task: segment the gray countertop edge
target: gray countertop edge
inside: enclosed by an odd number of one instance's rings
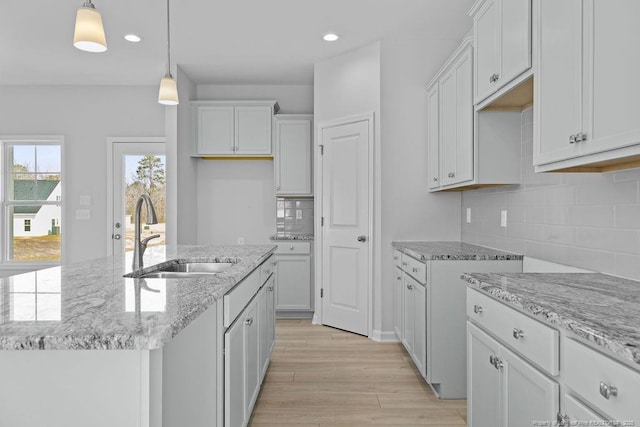
[[[143,321],[137,329],[112,333],[101,331],[89,332],[85,331],[76,333],[72,330],[64,331],[56,330],[52,333],[47,333],[48,323],[44,322],[31,328],[27,334],[26,330],[19,329],[14,333],[0,330],[0,351],[45,350],[151,350],[160,349],[226,294],[232,290],[254,271],[267,259],[274,253],[277,247],[274,245],[260,256],[247,263],[242,270],[238,270],[231,276],[227,276],[222,280],[211,286],[211,290],[204,297],[193,301],[186,308],[182,307],[178,313],[169,318],[167,323],[156,324]],[[203,260],[207,258],[199,254],[194,257],[187,253],[178,257],[185,259]],[[165,262],[147,267],[144,271],[152,271]],[[102,258],[89,261],[99,263],[111,258]],[[120,281],[125,279],[118,273],[114,280]],[[199,279],[180,279],[196,283]],[[49,322],[52,325],[60,322]]]
[[[617,339],[611,338],[608,333],[593,328],[577,320],[568,317],[527,299],[523,298],[492,283],[488,283],[474,277],[474,273],[463,273],[460,278],[465,281],[469,287],[478,290],[492,298],[528,315],[533,318],[557,329],[561,329],[576,335],[585,341],[592,344],[601,351],[625,362],[636,369],[640,369],[640,348],[628,346]]]
[[[268,238],[272,241],[313,241],[315,237],[314,238],[314,234],[307,234],[297,235],[293,234],[283,235],[274,234]]]
[[[393,241],[392,246],[398,250],[421,261],[437,260],[444,261],[454,261],[475,260],[479,261],[490,260],[497,260],[516,261],[521,260],[525,257],[520,254],[516,254],[472,244],[456,241]]]

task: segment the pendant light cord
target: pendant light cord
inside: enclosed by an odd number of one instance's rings
[[[167,3],[167,54],[168,58],[167,69],[167,75],[171,75],[170,67],[171,65],[171,56],[170,35],[170,9],[169,0],[167,0],[166,5]]]

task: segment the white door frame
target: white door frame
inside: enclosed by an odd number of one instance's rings
[[[114,195],[113,180],[113,162],[114,144],[119,143],[165,143],[166,139],[163,137],[107,137],[106,143],[107,153],[107,210],[106,235],[112,234],[114,217],[113,210],[113,199]],[[113,256],[113,239],[107,239],[107,256]],[[167,228],[170,222],[172,227],[174,226],[173,222],[175,218],[167,218]]]
[[[368,121],[369,135],[369,157],[368,162],[369,172],[368,176],[369,186],[373,193],[369,199],[369,222],[368,237],[369,253],[368,257],[369,269],[368,298],[367,306],[368,326],[368,337],[373,338],[373,285],[376,279],[374,264],[374,254],[379,253],[380,239],[380,234],[376,232],[377,227],[373,221],[379,217],[379,210],[374,210],[378,205],[380,187],[374,180],[374,168],[377,156],[374,115],[374,111],[362,114],[320,123],[317,124],[314,148],[314,171],[315,175],[314,184],[314,210],[315,214],[314,235],[314,251],[315,255],[314,266],[314,281],[316,285],[314,291],[315,310],[313,318],[313,324],[323,324],[322,301],[320,293],[323,282],[322,272],[323,268],[323,239],[321,221],[323,210],[323,157],[321,153],[321,146],[323,142],[323,133],[325,129],[364,121]]]

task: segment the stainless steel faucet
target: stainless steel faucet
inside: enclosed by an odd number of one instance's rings
[[[158,223],[154,207],[149,196],[144,194],[138,198],[135,208],[134,220],[135,224],[134,249],[132,269],[135,271],[143,268],[143,256],[149,241],[160,236],[158,233],[141,240],[141,210],[143,202],[146,204],[147,211],[146,212],[146,224],[150,225]]]

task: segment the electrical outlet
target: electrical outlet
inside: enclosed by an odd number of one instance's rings
[[[303,211],[299,209],[297,209],[296,212],[296,218],[297,220],[301,220],[303,217]]]
[[[238,245],[244,245],[245,242],[244,237],[238,237],[237,242]]]
[[[502,210],[501,213],[501,224],[500,222],[501,227],[507,227],[507,210]]]
[[[466,211],[466,223],[471,223],[471,208],[467,208]]]

